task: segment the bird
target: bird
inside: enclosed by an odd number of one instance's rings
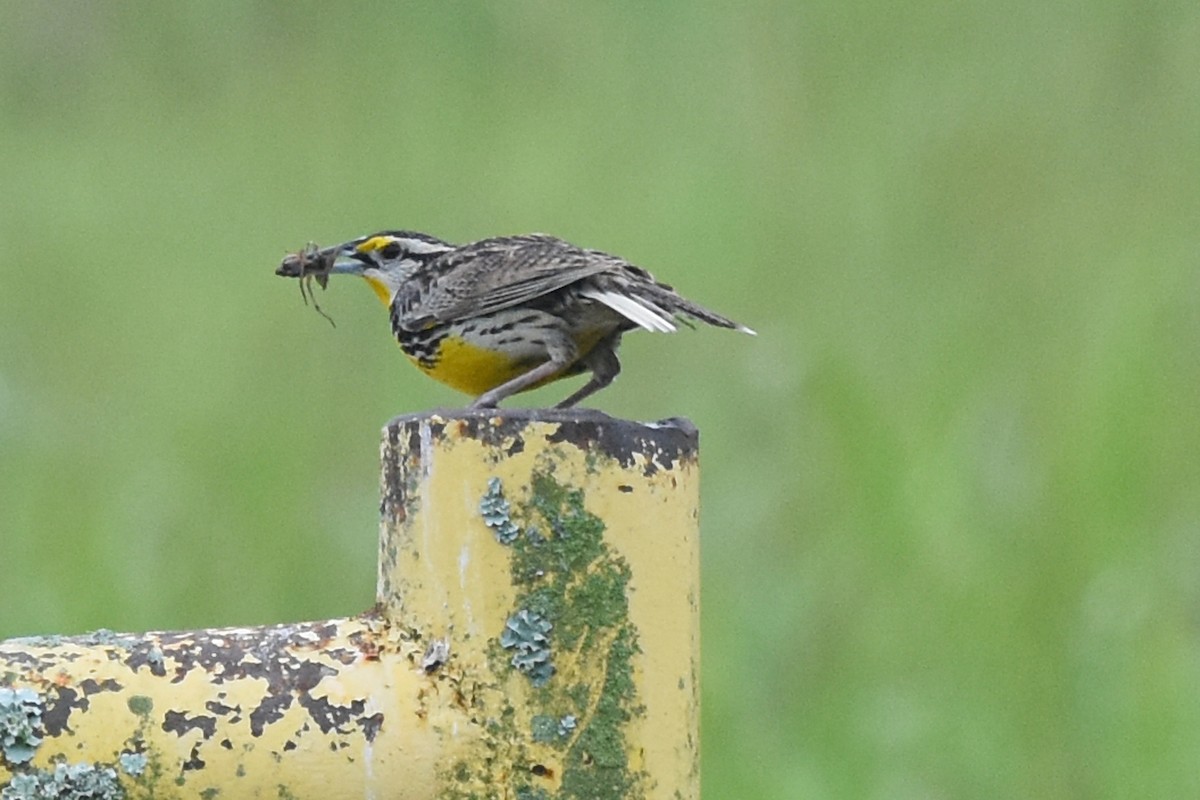
[[[331,275],[354,275],[363,278],[389,311],[391,331],[405,354],[425,374],[474,398],[469,408],[494,408],[508,397],[570,376],[591,373],[586,383],[555,406],[567,409],[611,384],[622,369],[617,352],[623,334],[638,328],[653,332],[673,332],[696,321],[753,335],[755,331],[687,299],[643,269],[619,257],[597,250],[583,248],[547,234],[507,235],[456,246],[426,233],[390,229],[322,249],[314,244],[284,257],[275,274],[304,281],[315,279],[323,288]]]

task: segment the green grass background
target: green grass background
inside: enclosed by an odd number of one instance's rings
[[[536,229],[621,254],[760,332],[757,340],[713,330],[626,339],[624,375],[595,405],[633,419],[689,415],[704,432],[704,789],[710,798],[1193,797],[1200,794],[1200,77],[1200,5],[1186,0],[898,4],[875,2],[630,3],[0,2],[0,635],[260,623],[353,614],[373,601],[379,428],[393,415],[462,401],[406,364],[388,338],[386,316],[365,286],[335,282],[319,299],[339,324],[333,331],[272,271],[284,251],[391,227],[422,229],[455,241]],[[552,403],[562,388],[522,397],[524,405]]]

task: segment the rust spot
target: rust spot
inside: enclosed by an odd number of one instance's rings
[[[350,636],[350,641],[358,650],[359,655],[366,661],[378,661],[383,651],[382,645],[371,635],[364,632],[360,632]]]
[[[427,692],[425,688],[422,688],[418,690],[417,696],[418,706],[415,712],[416,716],[421,720],[425,720],[428,714],[427,701]]]

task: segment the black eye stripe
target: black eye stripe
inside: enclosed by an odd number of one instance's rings
[[[392,241],[379,250],[379,254],[384,258],[389,260],[398,257],[401,253],[403,248],[397,241]]]

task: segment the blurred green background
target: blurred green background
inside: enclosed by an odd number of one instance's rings
[[[1200,275],[1200,5],[1186,0],[895,4],[879,2],[356,4],[301,2],[0,2],[0,635],[265,623],[357,613],[373,601],[379,428],[393,415],[463,401],[406,364],[387,335],[387,317],[364,285],[336,281],[318,299],[339,325],[331,330],[273,270],[284,251],[399,226],[458,240],[539,230],[629,257],[695,298],[758,329],[758,340],[717,331],[626,338],[624,375],[595,404],[612,414],[645,419],[689,415],[704,437],[704,789],[709,798],[1183,797],[1200,795]],[[557,387],[520,398],[528,406],[557,400]]]

